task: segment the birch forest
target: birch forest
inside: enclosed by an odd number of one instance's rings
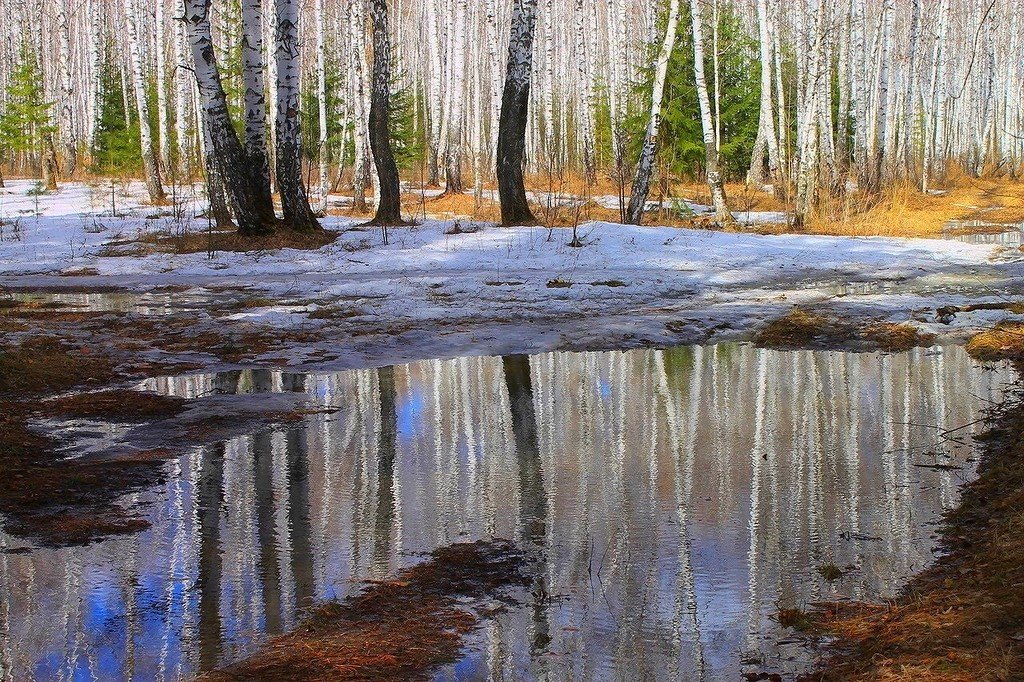
[[[617,680],[925,682],[1024,678],[1024,0],[0,0],[0,680]]]
[[[164,202],[168,187],[204,181],[212,211],[225,226],[233,217],[242,232],[259,233],[277,225],[272,195],[279,194],[283,224],[299,230],[315,229],[332,193],[351,195],[355,209],[374,210],[380,224],[402,224],[399,194],[413,185],[482,197],[498,186],[505,224],[534,221],[525,191],[572,185],[578,195],[613,186],[622,222],[641,223],[646,201],[671,199],[675,182],[705,183],[717,220],[730,219],[729,185],[753,186],[783,201],[797,227],[824,203],[875,196],[896,185],[931,193],[956,177],[1016,176],[1024,160],[1024,16],[1014,0],[300,0],[3,0],[0,51],[0,151],[7,176],[40,177],[50,186],[63,180],[118,174],[144,178],[151,201]]]

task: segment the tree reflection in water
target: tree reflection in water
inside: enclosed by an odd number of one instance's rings
[[[973,422],[988,400],[997,399],[1006,375],[973,367],[961,349],[919,350],[897,355],[764,351],[739,344],[666,350],[459,359],[310,376],[258,370],[151,380],[146,388],[176,395],[302,391],[334,411],[190,452],[168,465],[168,482],[138,496],[154,526],[136,537],[0,557],[0,659],[9,678],[178,678],[242,656],[268,635],[292,628],[301,609],[318,599],[345,596],[363,579],[383,579],[435,547],[492,535],[516,539],[530,554],[535,579],[518,606],[499,613],[476,634],[459,673],[510,678],[635,676],[718,679],[740,673],[746,659],[785,672],[797,670],[804,656],[770,618],[779,604],[797,606],[825,598],[889,596],[932,558],[932,521],[956,501],[958,482],[971,475],[968,427],[956,441],[942,441],[939,432]],[[848,569],[846,577],[830,584],[816,570],[826,562]]]

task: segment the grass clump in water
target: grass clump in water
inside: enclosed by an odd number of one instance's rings
[[[795,309],[786,315],[771,322],[755,335],[754,342],[761,347],[780,349],[796,349],[843,343],[850,340],[853,336],[854,331],[852,326],[839,323],[832,318],[822,314],[802,309]]]
[[[904,323],[878,323],[865,328],[862,335],[871,348],[887,352],[902,352],[916,347],[930,345],[934,340],[934,335],[921,333],[917,328],[912,325]]]
[[[999,361],[1003,360],[1020,361],[1024,360],[1024,323],[1007,323],[997,325],[991,329],[978,333],[969,340],[966,349],[969,355],[977,360],[986,361]]]
[[[316,680],[357,680],[378,679],[429,680],[440,666],[459,660],[463,636],[477,626],[480,617],[474,612],[512,585],[529,584],[524,572],[525,558],[512,544],[501,539],[451,545],[434,551],[427,561],[400,572],[394,579],[370,583],[367,589],[340,602],[330,602],[314,609],[295,631],[272,640],[249,659],[208,675],[209,680],[261,679]]]
[[[826,563],[817,567],[817,572],[827,581],[832,582],[838,580],[843,577],[844,572],[840,567],[833,563]]]
[[[7,394],[37,394],[64,391],[83,384],[110,380],[114,373],[114,363],[106,357],[92,353],[89,348],[83,347],[74,352],[59,340],[47,337],[28,339],[17,345],[0,350],[0,396]]]
[[[802,631],[808,631],[814,626],[814,620],[810,613],[800,608],[780,607],[776,614],[776,619],[782,627]]]

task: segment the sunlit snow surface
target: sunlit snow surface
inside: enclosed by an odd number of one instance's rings
[[[104,286],[140,291],[168,285],[191,287],[247,286],[281,303],[239,312],[235,319],[285,326],[326,323],[307,317],[318,308],[345,307],[345,319],[457,324],[554,323],[563,348],[575,336],[639,336],[663,344],[674,340],[664,329],[667,319],[687,318],[700,333],[745,326],[797,304],[827,301],[861,314],[933,324],[937,306],[966,301],[999,301],[1022,293],[1022,253],[1006,244],[973,244],[951,239],[850,238],[797,235],[768,236],[660,227],[589,223],[579,227],[583,248],[571,248],[569,230],[538,227],[508,228],[459,220],[464,233],[450,235],[454,220],[426,220],[416,227],[390,229],[390,244],[384,247],[379,230],[358,228],[351,218],[325,217],[325,228],[345,231],[335,243],[314,251],[230,252],[109,256],[110,251],[132,252],[131,242],[141,234],[208,230],[206,219],[193,214],[202,201],[194,187],[177,188],[178,207],[142,206],[142,186],[65,185],[53,195],[31,196],[29,181],[12,181],[0,196],[0,287]],[[1002,310],[958,316],[954,325],[987,324],[1006,315]],[[554,341],[525,348],[489,347],[492,353],[560,346]]]

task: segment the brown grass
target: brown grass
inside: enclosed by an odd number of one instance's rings
[[[477,220],[488,222],[501,222],[500,207],[497,202],[493,201],[487,196],[482,197],[479,207],[471,194],[450,194],[432,198],[428,197],[424,202],[420,196],[413,194],[408,194],[403,197],[403,214],[411,215],[414,219],[422,218],[424,210],[428,216],[446,219],[465,216]]]
[[[7,395],[36,395],[44,393],[64,391],[80,385],[108,381],[113,375],[114,366],[111,360],[94,352],[87,346],[72,348],[58,340],[46,337],[37,337],[0,350],[0,397]]]
[[[915,327],[909,324],[885,323],[875,323],[862,330],[861,336],[870,348],[880,350],[884,352],[902,352],[916,347],[931,345],[935,338],[933,334],[923,334]]]
[[[863,327],[829,314],[797,308],[784,316],[772,321],[754,335],[753,340],[756,346],[781,350],[847,348],[858,351],[902,352],[915,347],[929,345],[935,340],[933,335],[923,334],[913,325],[882,322],[875,322]]]
[[[524,559],[511,543],[499,540],[451,545],[434,551],[428,560],[398,574],[393,580],[371,583],[364,591],[341,602],[331,602],[316,608],[293,633],[273,639],[251,658],[206,676],[210,680],[427,680],[441,666],[458,661],[463,636],[477,626],[479,616],[467,608],[480,607],[485,599],[492,599],[508,586],[527,583],[523,573]]]
[[[942,195],[923,194],[915,187],[906,183],[895,183],[884,190],[881,196],[873,198],[854,193],[839,199],[828,200],[814,216],[810,217],[804,231],[808,233],[849,236],[939,237],[951,221],[981,221],[993,223],[1010,223],[1024,221],[1024,184],[1006,179],[978,179],[965,177],[951,181]]]
[[[839,639],[837,652],[812,679],[854,681],[913,680],[917,682],[989,681],[1019,680],[1024,669],[1024,563],[1019,559],[1024,553],[1024,427],[1024,406],[1019,392],[994,413],[984,440],[984,451],[978,479],[964,487],[961,505],[947,516],[941,539],[946,552],[935,565],[913,580],[900,598],[886,605],[832,605],[819,615],[817,624]]]
[[[30,538],[44,545],[56,546],[84,544],[107,535],[136,532],[148,524],[116,504],[115,500],[125,493],[157,481],[162,462],[169,453],[159,449],[135,453],[131,458],[105,461],[67,461],[54,456],[56,443],[50,438],[27,428],[27,420],[35,410],[35,406],[22,402],[0,402],[0,511],[4,514],[6,531],[16,536]]]
[[[185,400],[181,398],[132,390],[116,389],[83,393],[51,399],[40,403],[41,410],[44,414],[62,417],[89,418],[111,418],[120,421],[138,421],[165,418],[179,414],[184,409]]]
[[[269,235],[253,237],[242,235],[235,231],[191,232],[175,235],[160,233],[143,234],[137,241],[109,243],[100,254],[104,256],[142,256],[158,253],[186,254],[224,251],[237,252],[274,251],[284,249],[315,250],[332,243],[340,236],[339,232],[324,230],[306,233],[289,230],[279,230]]]
[[[966,348],[968,353],[976,359],[984,361],[992,361],[1009,360],[1019,362],[1024,360],[1024,323],[1015,323],[1007,322],[999,324],[993,328],[979,333],[972,337],[969,341]]]

